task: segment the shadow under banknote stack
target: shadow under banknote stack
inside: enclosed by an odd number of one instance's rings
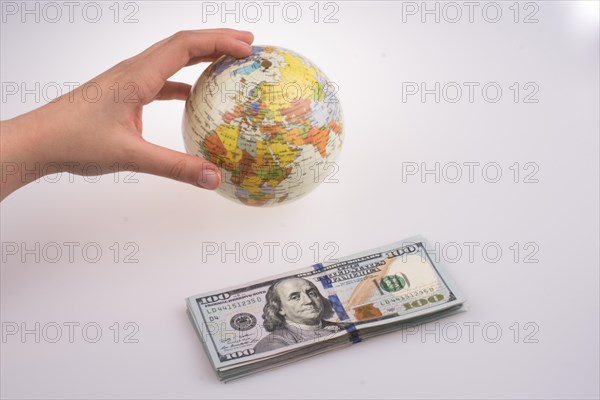
[[[412,239],[385,246],[343,258],[333,263],[319,264],[243,285],[189,297],[187,301],[188,312],[210,360],[220,380],[228,381],[330,350],[347,346],[375,336],[452,314],[461,308],[465,300],[447,274],[434,264],[427,253],[424,241]]]

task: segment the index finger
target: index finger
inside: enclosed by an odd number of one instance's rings
[[[162,81],[166,80],[190,62],[194,58],[210,56],[214,54],[226,54],[238,58],[250,56],[253,37],[251,32],[238,31],[230,29],[215,30],[181,31],[150,48],[147,55],[141,54],[145,59],[145,65],[147,65],[159,74]]]

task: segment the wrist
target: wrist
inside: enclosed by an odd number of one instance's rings
[[[52,136],[52,130],[49,122],[42,118],[44,107],[0,123],[0,201],[22,186],[37,180],[50,173],[56,173],[58,165],[49,156],[50,152],[48,146],[49,140]]]

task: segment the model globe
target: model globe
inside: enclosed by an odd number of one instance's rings
[[[266,206],[289,202],[307,194],[322,182],[338,157],[343,143],[342,110],[336,94],[338,87],[312,62],[293,51],[273,46],[254,46],[251,55],[241,60],[225,55],[213,63],[201,74],[186,103],[183,121],[183,132],[186,151],[210,161],[220,168],[222,181],[216,192],[243,205]]]

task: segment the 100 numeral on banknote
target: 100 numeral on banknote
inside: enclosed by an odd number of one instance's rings
[[[429,257],[422,242],[401,242],[344,258],[334,263],[316,265],[240,286],[187,298],[188,310],[213,364],[218,372],[264,364],[267,359],[270,364],[277,364],[277,358],[291,359],[358,342],[368,337],[398,329],[404,324],[451,309],[459,308],[464,301],[449,278]]]

